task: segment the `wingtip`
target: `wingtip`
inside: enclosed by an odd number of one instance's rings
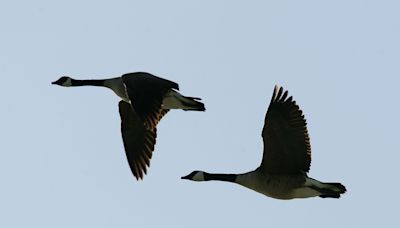
[[[134,176],[137,182],[138,181],[142,181],[143,179],[143,174],[134,174]]]
[[[134,174],[133,175],[137,182],[138,180],[139,182],[140,178],[138,175]]]
[[[277,93],[281,87],[281,85],[280,87],[277,83],[274,87],[274,92],[273,93],[275,97]]]
[[[284,102],[288,100],[292,99],[291,95],[288,99],[288,94],[289,94],[288,90],[286,90],[281,86],[277,84],[276,84],[274,88],[273,95],[271,100],[271,104],[273,102]]]
[[[271,103],[275,100],[277,93],[277,92],[279,89],[279,85],[276,84],[274,87],[273,94],[271,99]]]
[[[278,85],[277,83],[274,88],[273,95],[271,101],[271,102],[275,101],[279,99],[279,96],[280,98],[282,94],[284,89],[283,88],[283,87]]]

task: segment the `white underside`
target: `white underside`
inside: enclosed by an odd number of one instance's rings
[[[291,198],[306,198],[319,196],[320,194],[319,192],[311,188],[307,187],[300,187],[302,188],[297,188],[293,190],[291,194]]]
[[[193,101],[185,97],[175,90],[171,89],[170,89],[168,93],[165,95],[163,100],[162,107],[164,109],[184,109],[186,110],[193,109],[193,107],[185,105],[185,103],[188,104],[193,104]]]
[[[305,183],[300,186],[292,187],[293,185],[290,180],[290,176],[281,177],[276,175],[276,178],[270,176],[268,177],[260,172],[254,171],[248,173],[242,174],[237,177],[236,183],[260,193],[273,198],[285,200],[289,199],[314,197],[320,195],[320,193],[314,189],[310,188],[308,184],[313,184],[309,181],[318,182],[315,180],[307,178]]]

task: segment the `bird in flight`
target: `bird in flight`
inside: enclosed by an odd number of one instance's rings
[[[270,197],[285,200],[289,199],[314,197],[318,196],[324,198],[339,198],[346,190],[345,186],[340,183],[324,182],[308,177],[307,173],[310,169],[311,157],[311,153],[310,140],[304,116],[301,110],[292,97],[288,97],[288,91],[284,91],[282,87],[275,86],[272,98],[266,114],[264,126],[262,132],[262,136],[264,144],[263,158],[259,167],[253,171],[241,174],[222,174],[209,173],[202,171],[194,171],[188,175],[181,178],[196,181],[210,181],[214,180],[219,181],[233,182]]]
[[[121,131],[126,154],[131,171],[137,180],[142,179],[147,172],[147,168],[150,166],[150,162],[156,141],[157,133],[157,124],[166,113],[171,109],[181,109],[187,111],[205,111],[205,107],[200,98],[184,96],[178,92],[179,88],[178,83],[161,78],[145,72],[137,72],[133,73],[128,73],[116,78],[91,80],[79,80],[66,76],[60,78],[51,84],[67,87],[88,86],[97,86],[109,88],[118,96],[122,99],[119,103],[119,111],[121,119]]]

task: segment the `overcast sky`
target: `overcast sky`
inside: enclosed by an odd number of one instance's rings
[[[0,227],[80,228],[95,227],[273,227],[394,227],[398,224],[399,184],[399,145],[400,3],[396,1],[349,0],[325,1],[310,0],[274,1],[94,1],[1,1],[0,7],[0,76],[2,80],[0,94],[1,113],[0,126]],[[341,182],[349,189],[339,200],[314,198],[285,201],[273,199],[237,185],[219,182],[196,183],[179,179],[193,170],[203,170],[211,172],[236,173],[250,171],[260,164],[263,148],[261,134],[264,118],[275,83],[289,90],[305,114],[311,139],[313,160],[309,175],[322,181]],[[49,84],[64,74],[80,79],[115,77],[133,71],[146,71],[179,83],[182,93],[189,96],[202,97],[207,109],[204,113],[173,110],[159,123],[157,143],[148,174],[140,183],[133,178],[126,159],[120,134],[119,99],[111,91],[101,88],[63,88]]]

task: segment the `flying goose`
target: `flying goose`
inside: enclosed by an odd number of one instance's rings
[[[188,175],[181,178],[196,181],[207,181],[216,180],[236,183],[270,197],[278,199],[288,199],[314,197],[317,196],[324,198],[339,198],[341,194],[346,193],[346,188],[340,183],[325,183],[306,176],[310,168],[311,158],[311,152],[310,141],[306,125],[306,121],[299,107],[291,97],[288,98],[288,91],[283,92],[283,88],[276,86],[267,112],[265,118],[265,123],[262,132],[264,147],[263,158],[260,166],[253,171],[241,174],[214,174],[201,171],[194,171]]]
[[[67,76],[62,77],[51,84],[67,87],[82,86],[99,86],[108,88],[114,91],[114,93],[122,99],[119,103],[119,111],[121,119],[121,129],[124,146],[130,169],[137,180],[142,179],[150,165],[150,162],[156,141],[157,131],[156,127],[161,118],[171,109],[177,109],[199,111],[205,111],[204,104],[198,101],[201,98],[183,96],[178,92],[179,88],[177,83],[144,72],[126,73],[120,77],[97,80],[77,80]]]

